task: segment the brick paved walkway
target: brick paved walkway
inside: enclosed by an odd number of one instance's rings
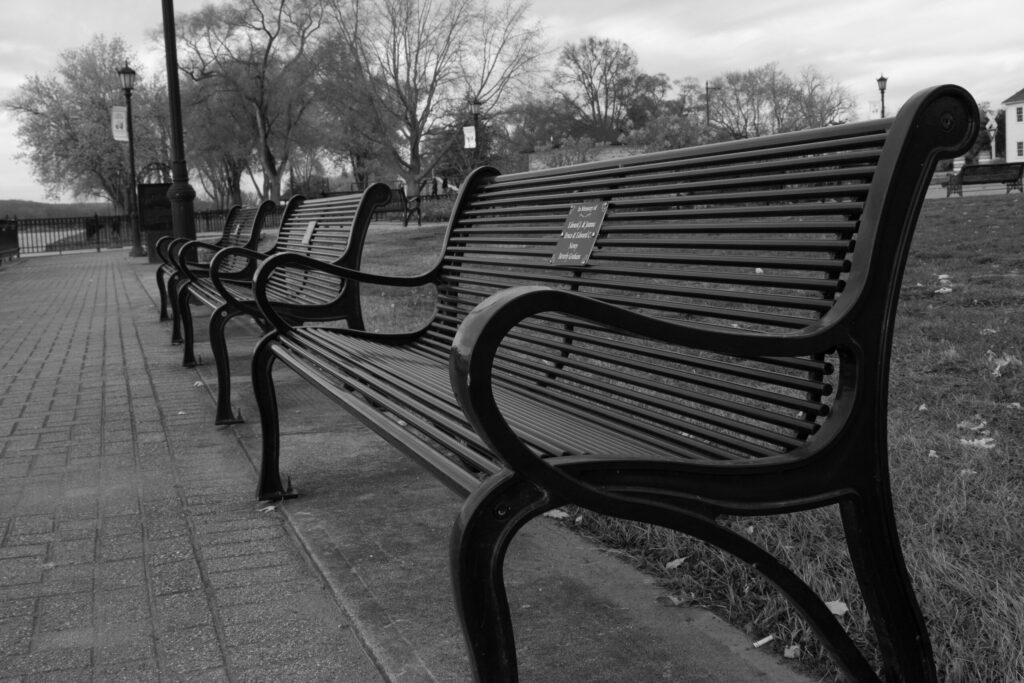
[[[0,680],[380,680],[347,620],[279,516],[258,512],[254,504],[255,475],[232,430],[212,429],[210,395],[194,386],[155,311],[123,251],[25,259],[0,268]]]
[[[271,511],[259,512],[254,497],[260,430],[246,365],[259,330],[237,318],[229,335],[235,402],[249,422],[222,429],[213,426],[215,370],[212,361],[189,370],[181,366],[181,347],[171,347],[169,325],[157,321],[155,266],[119,251],[23,259],[0,267],[0,683],[11,681],[403,681],[466,681],[471,674],[453,606],[447,564],[448,533],[460,503],[448,490],[297,377],[277,377],[285,465],[303,495]],[[808,681],[702,609],[669,607],[655,582],[569,531],[537,519],[518,534],[505,567],[524,681]],[[197,310],[197,353],[210,358],[204,314]]]

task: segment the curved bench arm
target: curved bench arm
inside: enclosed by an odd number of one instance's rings
[[[157,255],[164,264],[172,265],[168,253],[170,242],[176,239],[170,235],[162,235],[157,240],[154,245]]]
[[[434,282],[434,275],[430,272],[415,276],[393,276],[366,272],[328,263],[295,253],[279,253],[265,260],[258,266],[253,281],[253,292],[256,303],[265,319],[279,332],[284,332],[293,327],[276,312],[266,290],[268,284],[274,271],[283,268],[290,268],[304,270],[316,270],[336,277],[341,281],[350,279],[362,283],[386,286],[409,287],[420,286]]]
[[[250,261],[247,269],[256,263],[268,258],[267,254],[243,247],[236,246],[218,249],[210,261],[209,271],[212,284],[228,304],[236,308],[245,308],[226,286],[224,278],[236,276],[239,271],[222,271],[225,260],[231,257],[241,257]]]
[[[817,321],[798,332],[768,335],[751,332],[722,330],[652,317],[567,290],[538,286],[519,286],[496,293],[476,306],[462,322],[451,345],[449,368],[453,390],[462,409],[470,422],[504,464],[542,488],[565,500],[601,511],[623,504],[615,496],[583,483],[534,453],[520,438],[505,419],[495,399],[492,371],[502,341],[520,322],[542,313],[555,313],[613,328],[611,332],[636,335],[655,341],[680,344],[692,348],[743,357],[812,355],[829,351],[846,342],[848,338],[836,326]]]
[[[173,244],[170,253],[174,266],[190,280],[195,280],[200,276],[206,276],[207,265],[198,263],[198,252],[202,250],[216,253],[222,249],[220,246],[198,240],[190,240],[179,237],[180,243]],[[188,258],[192,255],[191,266]]]

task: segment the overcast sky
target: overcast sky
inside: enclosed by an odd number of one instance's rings
[[[674,80],[693,76],[702,81],[733,70],[747,70],[773,61],[793,77],[809,65],[844,85],[859,103],[859,118],[866,118],[879,97],[875,80],[883,73],[889,78],[885,109],[892,111],[917,90],[940,83],[955,83],[965,87],[980,101],[997,105],[1024,87],[1024,35],[1020,0],[717,0],[713,2],[681,0],[534,0],[532,14],[541,24],[551,49],[590,36],[624,41],[638,54],[641,71],[665,74]],[[162,29],[161,0],[18,0],[16,8],[5,7],[0,27],[0,100],[7,99],[30,74],[46,75],[54,71],[61,51],[86,45],[94,34],[123,37],[148,64],[151,75],[162,62],[162,41],[150,41],[149,32]],[[35,183],[28,165],[13,158],[18,151],[15,121],[6,110],[0,110],[0,199],[45,200],[42,188]],[[176,13],[195,11],[209,0],[174,0]]]

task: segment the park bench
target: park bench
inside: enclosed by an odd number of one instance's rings
[[[160,299],[159,320],[168,320],[167,310],[169,303],[173,310],[176,299],[175,294],[181,275],[178,263],[181,257],[181,248],[186,244],[190,244],[186,252],[192,272],[198,276],[208,273],[208,262],[196,259],[208,258],[219,249],[234,245],[255,250],[265,221],[275,208],[274,203],[268,200],[257,206],[243,207],[239,205],[232,206],[225,217],[222,233],[216,241],[208,242],[164,235],[156,241],[155,247],[161,263],[157,268],[156,277]],[[241,270],[235,275],[239,278],[251,281],[253,267],[248,272]],[[176,310],[174,316],[174,340],[178,341],[179,320]],[[246,261],[238,265],[243,268],[250,263]]]
[[[261,326],[266,327],[265,318],[252,299],[252,277],[245,281],[238,280],[237,273],[257,264],[269,255],[289,253],[320,262],[350,268],[359,268],[364,239],[374,208],[388,200],[387,186],[376,183],[361,193],[320,198],[293,197],[286,205],[275,242],[265,253],[242,247],[227,247],[216,252],[208,266],[209,277],[202,277],[186,262],[180,262],[184,279],[178,290],[177,308],[182,322],[183,366],[195,366],[193,324],[190,303],[195,301],[213,309],[209,322],[209,339],[216,365],[218,388],[216,424],[240,423],[241,417],[231,409],[230,370],[225,338],[225,327],[230,319],[241,314],[249,315]],[[277,284],[273,296],[281,316],[288,320],[295,319],[294,309],[301,306],[302,314],[312,320],[340,320],[355,328],[362,328],[361,309],[359,305],[358,283],[341,283],[316,271],[307,269]],[[186,253],[187,245],[180,250]]]
[[[757,569],[789,598],[851,680],[875,680],[878,675],[823,601],[793,570],[718,518],[724,515],[776,515],[838,504],[856,573],[878,638],[886,679],[925,681],[936,677],[929,637],[904,564],[890,497],[887,434],[887,386],[895,311],[912,234],[936,162],[967,150],[977,137],[979,111],[969,93],[952,85],[915,94],[894,118],[501,176],[492,168],[477,169],[460,189],[437,265],[420,276],[401,278],[315,264],[295,253],[269,257],[257,270],[253,296],[273,328],[256,345],[251,368],[263,435],[258,499],[271,501],[296,494],[281,473],[282,445],[273,370],[278,361],[295,371],[464,498],[449,548],[455,600],[477,680],[517,680],[516,650],[502,578],[504,551],[521,525],[552,508],[569,505],[682,531],[723,549]],[[436,287],[436,313],[423,329],[397,334],[376,334],[284,319],[273,304],[276,282],[312,268],[350,282]]]
[[[963,197],[963,185],[1004,183],[1007,195],[1014,189],[1024,192],[1024,184],[1022,184],[1022,174],[1024,174],[1024,163],[1006,163],[1002,164],[983,164],[963,166],[957,174],[948,174],[946,182],[947,197],[956,194]]]
[[[385,219],[391,216],[397,216],[402,221],[403,227],[407,227],[411,219],[415,215],[418,225],[422,225],[422,218],[420,206],[420,197],[407,198],[404,188],[390,188],[390,196],[388,202],[376,210],[375,219]]]

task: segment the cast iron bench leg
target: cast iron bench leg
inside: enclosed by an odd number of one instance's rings
[[[194,337],[193,322],[191,313],[190,302],[191,295],[187,287],[183,287],[179,290],[178,303],[178,310],[182,334],[179,341],[183,346],[183,359],[182,364],[186,367],[194,367],[197,363],[194,353]]]
[[[268,349],[274,335],[267,335],[258,342],[251,359],[253,390],[259,409],[262,434],[262,457],[257,492],[257,501],[270,501],[296,497],[297,493],[291,486],[290,480],[286,487],[281,479],[279,467],[280,443],[280,433],[278,421],[278,411],[272,373],[275,356]]]
[[[450,548],[450,564],[456,607],[469,651],[475,680],[498,683],[518,681],[518,674],[514,636],[503,576],[503,562],[507,548],[517,530],[529,520],[554,506],[547,494],[518,476],[510,472],[493,477],[467,499],[451,533]]]
[[[858,499],[850,499],[840,505],[852,562],[875,629],[884,664],[883,679],[888,680],[921,681],[936,681],[933,654],[926,626],[912,588],[898,540],[897,529],[888,496],[864,494]]]
[[[231,311],[227,305],[223,304],[212,313],[209,324],[209,336],[213,354],[215,360],[218,386],[217,410],[215,424],[220,425],[233,424],[243,422],[241,414],[233,414],[231,402],[230,367],[226,343],[225,328],[229,320],[240,312]]]
[[[167,309],[168,298],[167,297],[167,286],[165,283],[165,275],[164,266],[157,267],[156,276],[157,284],[160,298],[159,307],[159,320],[164,321],[168,320]]]

